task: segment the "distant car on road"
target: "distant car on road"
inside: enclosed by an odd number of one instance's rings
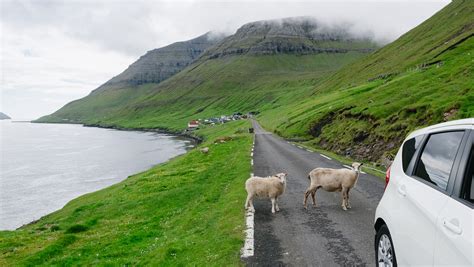
[[[413,132],[407,137],[386,174],[386,189],[375,213],[375,253],[378,266],[414,265],[428,265],[473,266],[473,229],[474,185],[473,180],[474,158],[474,118],[442,123]]]

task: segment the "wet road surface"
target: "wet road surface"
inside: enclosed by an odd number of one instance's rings
[[[280,138],[264,130],[254,120],[255,137],[254,160],[254,174],[258,176],[266,176],[284,171],[288,173],[286,193],[279,199],[280,212],[273,215],[271,211],[271,200],[255,200],[255,255],[246,259],[246,263],[251,266],[373,266],[375,261],[373,246],[374,235],[373,220],[376,207],[383,193],[384,183],[380,178],[366,174],[361,174],[355,187],[350,191],[350,202],[353,209],[342,211],[340,192],[327,192],[321,189],[317,191],[316,199],[318,207],[314,208],[308,198],[308,211],[303,208],[303,195],[309,184],[308,172],[317,167],[343,168],[343,164],[333,159],[328,159],[316,152],[311,152],[291,144]]]

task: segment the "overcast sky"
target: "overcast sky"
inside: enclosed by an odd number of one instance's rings
[[[241,25],[251,21],[298,16],[310,16],[327,23],[348,22],[353,23],[355,28],[365,32],[370,30],[378,41],[385,42],[392,41],[431,16],[450,2],[449,0],[361,1],[240,1],[101,1],[76,0],[71,1],[42,1],[0,0],[1,56],[0,110],[16,119],[34,119],[53,112],[70,101],[87,95],[89,92],[119,73],[147,51],[178,41],[190,39],[211,30],[231,34]]]

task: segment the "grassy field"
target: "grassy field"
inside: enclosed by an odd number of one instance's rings
[[[238,121],[200,130],[196,133],[205,139],[202,145],[210,147],[209,154],[204,154],[196,149],[142,173],[130,177],[120,183],[99,191],[85,195],[71,201],[62,209],[16,231],[0,231],[0,266],[75,265],[143,265],[178,266],[189,265],[206,266],[210,265],[221,266],[241,265],[239,252],[243,244],[244,211],[243,206],[245,198],[244,183],[251,171],[250,156],[252,137],[246,131],[250,124],[246,121]],[[233,139],[224,143],[214,144],[214,139],[228,135]]]

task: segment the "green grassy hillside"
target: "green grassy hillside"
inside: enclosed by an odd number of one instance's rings
[[[328,78],[325,82],[318,90],[331,90],[335,88],[351,87],[357,84],[365,83],[369,80],[380,79],[386,79],[404,72],[431,66],[439,61],[441,56],[448,51],[455,48],[468,39],[472,38],[474,29],[474,20],[472,15],[474,11],[474,2],[469,0],[455,0],[430,18],[405,34],[395,41],[387,45],[365,58],[351,65],[346,67],[333,76]]]
[[[115,266],[136,265],[182,266],[189,265],[206,266],[210,264],[218,266],[240,265],[240,249],[243,245],[244,223],[243,203],[246,193],[243,185],[251,171],[250,156],[252,137],[244,131],[250,126],[249,121],[239,121],[201,130],[197,133],[206,139],[202,145],[210,147],[208,155],[195,150],[144,172],[130,177],[122,182],[105,189],[82,196],[70,202],[62,209],[16,231],[0,231],[0,266],[21,266],[110,265]],[[223,136],[231,136],[232,140],[214,145],[214,140]]]
[[[353,52],[334,54],[325,53],[309,55],[293,55],[285,54],[266,56],[233,56],[201,61],[186,69],[158,85],[151,84],[143,85],[133,90],[128,89],[104,91],[99,94],[90,95],[83,99],[70,103],[50,116],[44,117],[38,121],[59,122],[78,122],[108,126],[114,125],[122,127],[139,128],[164,128],[174,130],[182,130],[190,119],[214,117],[239,111],[246,112],[265,106],[275,107],[293,102],[298,99],[303,99],[323,77],[333,73],[343,65],[353,62],[367,53]]]
[[[258,21],[243,25],[233,35],[229,36],[209,47],[196,59],[187,67],[178,73],[165,80],[159,79],[160,83],[154,83],[154,79],[140,79],[140,83],[121,83],[112,90],[102,90],[103,85],[85,98],[71,102],[53,114],[39,119],[38,122],[73,122],[109,126],[115,126],[137,128],[165,128],[171,130],[182,130],[190,119],[214,117],[235,112],[245,112],[258,108],[263,104],[272,103],[281,98],[285,102],[297,99],[325,77],[346,65],[366,55],[379,46],[367,38],[351,36],[348,29],[327,27],[312,18],[288,18],[280,20]],[[149,77],[148,72],[163,72],[157,69],[163,62],[153,62],[154,57],[149,53],[133,64],[143,67],[130,68],[104,85],[113,81],[133,70],[134,77]],[[174,60],[173,53],[166,53],[164,65]],[[156,49],[157,53],[168,48]],[[178,43],[168,47],[175,47]],[[157,57],[158,61],[163,57]]]
[[[474,1],[454,1],[429,19],[397,40],[363,59],[344,67],[336,73],[328,77],[312,90],[312,97],[304,101],[290,104],[281,109],[270,110],[262,115],[261,120],[264,125],[284,136],[306,139],[308,144],[321,147],[354,157],[377,161],[385,158],[391,159],[405,135],[414,129],[443,121],[474,116],[474,21],[471,16],[474,12]]]

